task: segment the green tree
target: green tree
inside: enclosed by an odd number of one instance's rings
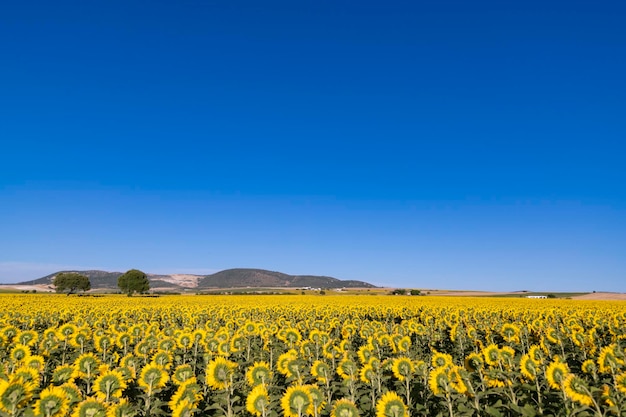
[[[122,275],[118,278],[118,287],[129,296],[130,296],[135,292],[143,293],[149,291],[149,282],[146,274],[139,270],[135,269],[131,269]]]
[[[421,295],[421,291],[417,289],[411,289],[410,291],[410,295]]]
[[[68,295],[73,293],[78,290],[86,291],[91,289],[91,285],[90,281],[88,277],[82,274],[73,272],[65,272],[57,275],[54,279],[53,284],[57,292],[61,292],[68,291]]]

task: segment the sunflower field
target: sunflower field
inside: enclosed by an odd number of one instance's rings
[[[249,295],[168,296],[152,298],[114,296],[78,297],[44,294],[2,294],[0,316],[0,415],[57,417],[190,416],[331,417],[479,416],[626,416],[626,303],[606,301],[550,300],[389,296]]]

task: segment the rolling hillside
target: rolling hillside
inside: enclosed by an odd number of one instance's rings
[[[233,288],[300,288],[304,287],[321,288],[353,288],[357,287],[370,288],[375,287],[367,282],[348,280],[340,280],[332,277],[305,275],[290,275],[278,272],[256,269],[247,269],[241,268],[222,271],[209,275],[171,274],[167,275],[161,274],[147,274],[152,288],[179,290],[188,289]],[[60,271],[37,279],[19,283],[19,285],[51,285],[55,276],[62,272],[77,272],[88,276],[93,289],[117,289],[117,279],[123,272],[112,272],[96,270],[89,270],[85,271]]]

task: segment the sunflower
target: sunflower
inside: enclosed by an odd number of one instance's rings
[[[38,387],[42,375],[34,368],[27,366],[21,366],[12,373],[11,378],[14,379],[18,379],[24,382],[36,384],[34,385]]]
[[[337,373],[342,379],[347,380],[355,380],[358,376],[358,369],[354,361],[347,357],[338,364],[337,369]]]
[[[367,384],[371,384],[375,376],[375,373],[373,368],[371,364],[365,364],[361,369],[359,373],[359,379],[363,382]]]
[[[192,334],[187,332],[184,332],[180,334],[176,340],[177,344],[180,349],[187,350],[191,348],[194,342],[194,340]]]
[[[594,401],[590,395],[589,389],[586,386],[583,380],[573,374],[569,374],[563,381],[563,389],[567,397],[574,401],[586,406],[592,406]]]
[[[534,381],[538,373],[539,364],[531,357],[530,353],[523,355],[520,361],[520,367],[521,373],[527,380]]]
[[[24,330],[19,333],[16,337],[17,342],[20,344],[31,347],[36,345],[38,341],[39,336],[38,333],[32,330]]]
[[[412,361],[406,357],[398,357],[393,360],[391,368],[394,376],[400,381],[404,381],[411,378],[415,370],[414,369]]]
[[[291,347],[295,346],[295,345],[299,344],[302,339],[301,333],[296,329],[294,328],[287,328],[282,339]]]
[[[559,390],[560,389],[565,379],[569,373],[568,367],[565,363],[558,361],[553,361],[547,368],[545,372],[546,374],[546,378],[551,388]]]
[[[429,387],[434,394],[438,395],[445,391],[446,393],[450,384],[450,381],[448,373],[448,368],[444,367],[439,367],[432,370],[429,377],[428,383]]]
[[[345,398],[335,401],[330,416],[333,417],[357,417],[360,415],[356,406],[353,402]]]
[[[129,403],[126,399],[121,399],[118,403],[112,404],[107,404],[106,417],[134,417],[137,413]]]
[[[540,346],[536,345],[532,345],[529,349],[528,355],[535,361],[535,362],[539,364],[543,363],[544,358],[544,354]]]
[[[404,336],[400,338],[396,344],[398,351],[403,352],[408,352],[411,347],[412,344],[411,339],[409,336]]]
[[[196,405],[186,399],[185,399],[172,408],[172,412],[171,417],[189,417],[193,415],[196,409]]]
[[[15,363],[20,363],[26,358],[31,355],[31,352],[29,347],[25,345],[20,344],[16,344],[11,350],[10,355],[11,360]]]
[[[475,372],[483,368],[484,367],[484,363],[483,356],[477,353],[473,352],[468,355],[465,359],[464,363],[467,370],[471,372]]]
[[[249,385],[253,387],[260,384],[267,385],[271,381],[273,375],[270,366],[267,362],[263,361],[257,361],[250,367],[248,369],[246,373],[246,379]]]
[[[137,382],[138,382],[139,386],[146,390],[148,395],[152,395],[156,389],[163,388],[166,384],[169,378],[169,376],[165,370],[157,365],[152,363],[150,363],[144,366],[140,374],[140,377]]]
[[[89,352],[81,355],[75,360],[74,365],[74,370],[73,377],[85,378],[89,379],[94,376],[100,364],[99,360],[94,354]]]
[[[368,363],[370,359],[373,355],[374,347],[368,344],[364,344],[358,349],[357,354],[359,361],[363,364]]]
[[[619,366],[625,363],[617,357],[615,353],[615,347],[617,347],[613,344],[604,347],[601,350],[597,360],[598,364],[599,372],[604,373],[614,373]]]
[[[290,349],[279,356],[276,362],[276,366],[279,372],[286,376],[290,376],[290,372],[287,366],[288,362],[293,359],[297,357],[297,353],[295,349]]]
[[[234,362],[228,360],[222,357],[217,357],[208,363],[206,370],[206,383],[211,387],[218,390],[225,389],[231,384],[234,370],[238,365]]]
[[[502,336],[506,341],[510,343],[515,342],[520,343],[520,328],[516,325],[509,323],[505,323],[502,327],[500,332]]]
[[[597,368],[595,363],[592,359],[588,359],[582,363],[581,368],[582,371],[587,374],[594,374],[597,372]]]
[[[77,405],[72,414],[72,417],[106,417],[106,408],[105,404],[97,400],[93,399],[87,399],[77,404]]]
[[[453,364],[452,355],[435,351],[434,352],[431,359],[432,366],[436,368],[447,367],[452,365]]]
[[[301,417],[306,413],[312,400],[310,393],[305,387],[299,386],[291,386],[286,391],[281,399],[281,405],[284,413],[284,417]]]
[[[179,385],[191,378],[195,376],[193,369],[190,364],[182,364],[177,367],[174,371],[172,375],[172,382]]]
[[[264,385],[260,384],[254,387],[248,395],[246,401],[246,410],[252,414],[256,416],[265,416],[268,408],[270,404],[270,398],[266,389]]]
[[[170,368],[173,361],[172,354],[166,351],[162,350],[158,350],[151,358],[151,362],[166,370]]]
[[[35,414],[46,417],[58,417],[65,416],[69,411],[69,400],[64,390],[59,387],[48,387],[39,394],[39,400],[35,403],[34,408]]]
[[[307,389],[311,397],[311,402],[307,411],[308,414],[315,415],[320,415],[326,403],[324,395],[320,388],[315,385],[306,385],[302,387]]]
[[[26,366],[36,369],[39,373],[43,373],[43,372],[45,365],[45,358],[39,355],[32,355],[28,357],[27,357],[24,362]]]
[[[180,385],[172,396],[169,402],[169,406],[173,411],[181,402],[186,401],[195,406],[199,403],[202,398],[200,385],[197,382],[196,378],[192,377]]]
[[[463,368],[455,365],[450,369],[449,373],[450,387],[460,394],[464,394],[467,393],[469,388],[466,380],[463,374]]]
[[[107,403],[113,398],[120,398],[123,390],[127,387],[123,374],[121,372],[113,370],[102,373],[95,381],[93,387],[97,397]]]
[[[501,358],[501,354],[500,350],[496,344],[491,344],[483,349],[483,353],[486,363],[491,366],[494,366],[499,364]]]
[[[499,352],[500,356],[503,360],[504,364],[509,367],[513,367],[514,360],[515,356],[515,350],[509,346],[503,346],[500,350]]]
[[[318,379],[318,383],[327,383],[331,374],[329,365],[321,360],[316,360],[311,367],[311,375]]]
[[[490,370],[484,377],[486,383],[488,387],[494,388],[510,386],[512,385],[512,381],[509,377],[508,373],[500,372],[501,371]]]
[[[407,417],[409,416],[407,408],[402,399],[393,391],[389,391],[384,394],[376,404],[376,417]]]
[[[19,378],[12,378],[8,381],[0,378],[0,410],[5,412],[11,415],[15,415],[17,410],[25,406],[31,399],[36,386],[33,382],[24,381]]]
[[[73,383],[66,383],[58,387],[64,391],[65,395],[69,402],[70,407],[71,406],[79,402],[83,399],[80,389]]]

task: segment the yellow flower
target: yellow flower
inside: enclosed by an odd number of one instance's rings
[[[36,386],[33,382],[24,381],[19,378],[13,378],[8,381],[0,378],[0,410],[12,415],[16,414],[18,409],[24,407],[31,399]]]
[[[486,363],[491,366],[496,366],[500,362],[501,356],[500,350],[497,345],[491,344],[483,349],[483,353]]]
[[[355,404],[351,401],[346,398],[335,401],[330,416],[333,417],[359,417],[360,415],[358,409]]]
[[[315,385],[306,385],[302,387],[307,389],[311,397],[311,402],[307,410],[307,414],[314,415],[320,415],[326,403],[324,393],[320,389],[320,388]]]
[[[39,400],[35,403],[34,408],[35,414],[46,417],[58,417],[65,416],[69,410],[69,401],[64,390],[59,387],[48,387],[39,394]]]
[[[449,354],[434,351],[434,353],[431,359],[432,366],[438,368],[452,366],[453,362],[451,355]]]
[[[106,417],[106,406],[101,402],[97,400],[93,399],[86,399],[78,404],[72,413],[72,417]]]
[[[134,417],[136,414],[136,412],[126,399],[121,399],[118,403],[112,404],[107,404],[106,417]]]
[[[470,354],[465,358],[465,366],[467,370],[471,372],[475,372],[483,368],[484,367],[484,363],[483,356],[475,352]]]
[[[311,375],[318,379],[318,383],[328,383],[330,376],[330,368],[327,363],[320,360],[316,360],[311,367]]]
[[[565,379],[569,373],[569,369],[565,363],[558,361],[553,361],[548,367],[545,372],[546,374],[546,378],[551,388],[560,390]]]
[[[182,364],[177,367],[174,371],[171,378],[173,383],[179,385],[192,378],[195,376],[193,369],[190,364]]]
[[[465,379],[463,375],[463,369],[457,366],[453,366],[450,370],[448,375],[449,375],[450,384],[451,388],[455,390],[458,393],[463,394],[467,393],[469,388]]]
[[[246,379],[249,385],[253,387],[260,384],[267,385],[272,379],[272,372],[270,366],[267,362],[263,361],[257,361],[250,367],[248,369],[246,373]]]
[[[593,400],[590,394],[589,390],[586,386],[583,380],[573,374],[569,374],[563,381],[563,389],[567,397],[574,401],[586,406],[593,406]]]
[[[393,360],[392,365],[392,371],[394,376],[400,381],[404,381],[411,378],[414,372],[413,362],[407,357],[398,357]]]
[[[265,416],[270,403],[270,399],[267,391],[264,385],[260,384],[254,387],[248,395],[246,401],[246,410],[252,414],[256,416]]]
[[[376,417],[408,417],[408,411],[406,406],[403,401],[394,391],[389,391],[384,394],[376,404]]]
[[[146,390],[148,395],[152,395],[154,392],[156,390],[164,387],[169,379],[169,376],[165,370],[154,363],[150,363],[144,366],[140,374],[140,377],[138,381],[139,386]]]
[[[522,375],[530,381],[534,381],[538,373],[538,369],[539,365],[538,363],[534,361],[530,354],[526,354],[521,357],[520,363],[520,368]]]
[[[337,374],[345,380],[356,380],[358,376],[358,372],[356,364],[350,358],[346,357],[338,364],[337,369]]]
[[[361,369],[359,373],[359,379],[363,382],[367,384],[371,384],[375,375],[374,369],[373,368],[371,364],[365,364]]]
[[[98,398],[108,403],[113,398],[120,398],[123,390],[127,387],[122,373],[114,370],[115,371],[108,371],[101,374],[95,381],[93,386],[94,390],[97,394]]]
[[[449,390],[450,380],[448,374],[448,368],[444,367],[439,367],[432,370],[429,377],[428,384],[432,392],[436,395],[440,394]]]
[[[218,390],[225,389],[231,385],[233,377],[233,371],[237,368],[237,364],[222,357],[217,357],[208,363],[206,370],[206,383],[211,387]]]
[[[185,401],[191,405],[196,406],[202,398],[202,395],[200,394],[201,388],[197,382],[196,378],[192,377],[179,385],[176,391],[172,396],[169,402],[169,405],[172,410],[175,410],[181,403]]]
[[[312,400],[310,393],[306,388],[299,386],[290,386],[281,399],[281,405],[284,413],[284,417],[299,417],[305,414]]]

